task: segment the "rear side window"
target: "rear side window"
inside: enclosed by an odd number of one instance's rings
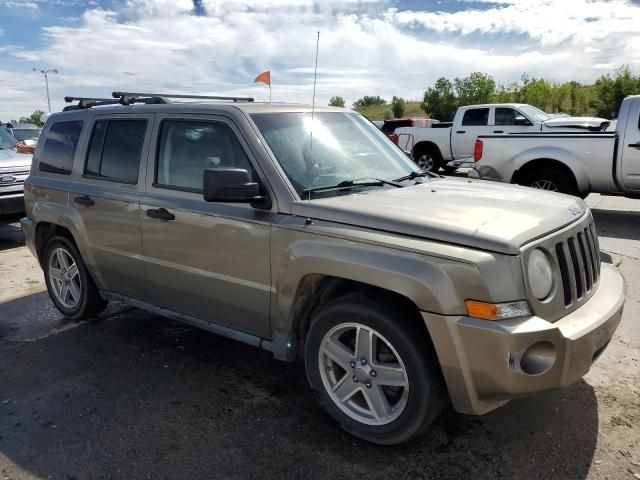
[[[193,192],[201,192],[203,187],[203,175],[205,169],[221,167],[241,168],[248,170],[253,175],[252,167],[245,153],[231,128],[222,123],[184,120],[164,120],[161,125],[160,138],[154,186],[158,186]]]
[[[91,138],[84,174],[87,176],[110,181],[133,184],[137,183],[141,154],[147,126],[147,120],[119,120],[100,120],[95,123]]]
[[[475,109],[468,109],[464,114],[462,121],[462,126],[485,126],[488,124],[489,112],[489,108],[477,108]]]
[[[76,150],[83,124],[83,121],[66,121],[56,123],[51,126],[48,133],[40,156],[39,167],[39,171],[69,175],[71,171]]]

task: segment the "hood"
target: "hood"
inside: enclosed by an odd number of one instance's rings
[[[295,202],[293,214],[307,216],[309,206],[312,218],[386,231],[509,254],[518,254],[522,245],[550,233],[578,220],[589,210],[585,203],[579,198],[517,186],[477,180],[448,178],[429,181],[422,184],[400,188],[371,189],[356,193],[312,200],[309,205],[304,201]]]
[[[553,128],[575,128],[593,130],[604,130],[610,125],[610,121],[602,118],[592,117],[566,117],[562,116],[549,119],[542,124],[546,127]]]
[[[0,169],[3,169],[7,167],[19,167],[23,169],[30,169],[32,161],[32,154],[26,154],[18,153],[13,149],[10,150],[0,149]]]

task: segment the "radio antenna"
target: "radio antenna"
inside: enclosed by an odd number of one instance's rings
[[[314,120],[315,102],[316,92],[317,74],[318,62],[319,44],[320,30],[317,34],[316,50],[314,75],[313,92],[311,116],[310,139],[310,147],[309,164],[313,166],[313,136]],[[311,213],[311,169],[309,169],[308,187],[307,189],[308,197],[307,201],[308,209],[308,214],[305,222],[306,226],[312,224]]]

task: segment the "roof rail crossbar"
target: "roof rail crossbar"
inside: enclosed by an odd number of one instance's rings
[[[198,95],[180,94],[158,93],[148,93],[126,92],[114,91],[112,94],[114,98],[119,98],[121,103],[125,104],[140,97],[163,98],[197,99],[204,100],[230,100],[236,102],[242,101],[247,102],[253,102],[255,98],[249,97],[221,96],[206,96]]]
[[[111,98],[83,97],[65,96],[64,98],[65,102],[70,103],[75,101],[79,101],[77,105],[72,105],[64,107],[62,111],[65,111],[90,108],[94,106],[106,105],[110,105],[119,104],[118,100],[115,100]]]
[[[126,105],[137,103],[150,104],[164,104],[168,103],[165,98],[157,97],[131,98],[109,98],[87,97],[79,97],[67,96],[64,99],[67,104],[78,100],[78,104],[74,105],[70,105],[63,108],[63,111],[92,108],[96,106],[113,105],[121,104]]]

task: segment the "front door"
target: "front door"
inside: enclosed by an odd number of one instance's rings
[[[70,203],[78,212],[82,220],[89,254],[85,260],[89,263],[94,262],[93,268],[99,288],[141,300],[146,300],[147,290],[145,268],[142,252],[139,206],[144,189],[145,162],[140,160],[146,158],[153,116],[143,115],[98,116],[90,127],[91,134],[86,152],[77,172],[77,179],[70,193]]]
[[[491,134],[511,134],[518,133],[535,132],[539,131],[539,126],[535,127],[532,122],[519,111],[510,107],[496,107],[494,110],[493,126],[489,129]]]
[[[619,140],[618,148],[622,150],[621,169],[621,174],[623,183],[626,188],[630,190],[640,190],[640,102],[632,102],[625,128],[624,138]]]
[[[453,128],[451,142],[455,159],[467,158],[472,156],[476,139],[480,135],[486,135],[490,133],[489,120],[490,107],[482,107],[480,108],[470,108],[465,111],[460,125],[454,125]]]
[[[202,196],[203,173],[206,168],[231,167],[247,169],[254,178],[258,178],[250,159],[249,150],[233,124],[226,120],[210,116],[189,117],[165,116],[160,119],[155,160],[149,162],[147,192],[141,206],[141,223],[147,272],[154,291],[153,304],[193,317],[226,326],[265,338],[270,338],[269,315],[271,282],[270,275],[270,236],[272,212],[254,209],[249,204],[207,203]]]

